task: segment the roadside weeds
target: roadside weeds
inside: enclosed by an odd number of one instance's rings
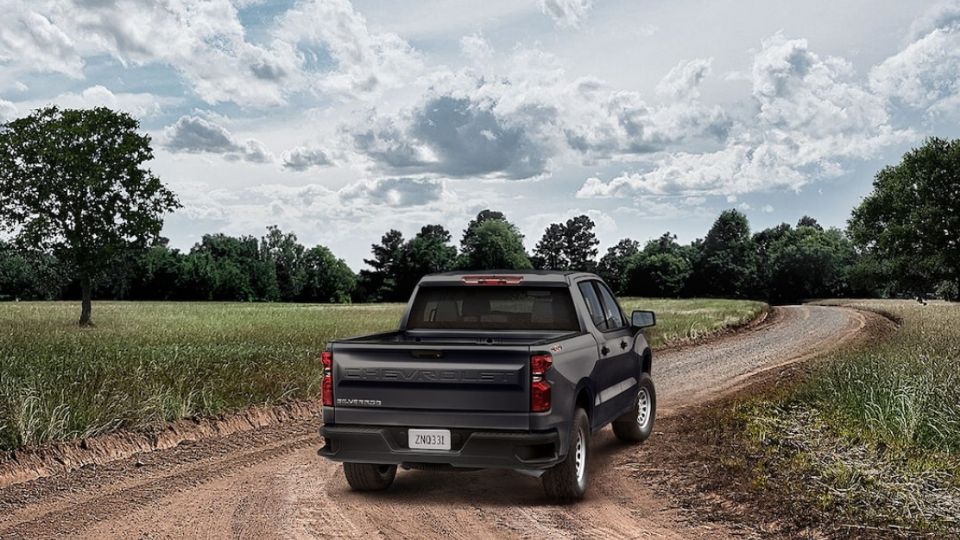
[[[960,534],[960,459],[955,455],[931,452],[917,454],[906,448],[884,445],[832,427],[817,410],[792,398],[807,373],[819,367],[816,360],[760,375],[734,395],[664,420],[658,427],[663,432],[646,463],[636,465],[634,475],[642,482],[658,485],[662,495],[674,498],[679,506],[697,509],[697,514],[710,520],[751,524],[760,534],[802,538],[835,537],[935,537]],[[880,341],[894,332],[890,322],[873,314],[862,336],[846,347],[856,347]]]

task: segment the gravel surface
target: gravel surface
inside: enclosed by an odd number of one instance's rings
[[[654,378],[657,384],[660,412],[666,414],[680,407],[698,404],[739,387],[750,377],[761,371],[779,367],[815,356],[851,337],[864,327],[865,319],[859,312],[831,307],[805,305],[776,308],[766,321],[727,338],[690,347],[665,351],[655,356]]]
[[[45,537],[59,535],[93,538],[118,537],[162,538],[177,537],[231,538],[390,537],[629,537],[710,538],[755,535],[754,531],[731,524],[720,525],[702,520],[695,509],[678,508],[629,473],[649,454],[643,448],[619,444],[608,427],[594,435],[591,460],[591,487],[586,501],[568,507],[549,504],[537,480],[511,471],[484,471],[464,473],[400,471],[396,484],[384,494],[366,495],[350,492],[338,466],[315,455],[321,442],[314,422],[296,422],[183,445],[0,490],[0,537]],[[862,313],[837,307],[792,306],[775,309],[764,323],[713,342],[654,353],[654,371],[661,415],[709,400],[741,387],[750,376],[825,352],[854,337],[865,323]],[[657,445],[656,434],[646,445]]]

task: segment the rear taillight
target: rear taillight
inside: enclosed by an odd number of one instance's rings
[[[550,410],[551,406],[551,385],[545,380],[545,373],[549,370],[552,365],[552,356],[549,354],[535,354],[530,357],[531,379],[530,383],[531,395],[531,412],[545,412]]]
[[[321,390],[322,396],[322,402],[323,406],[333,406],[333,389],[332,366],[333,359],[331,351],[323,351],[321,354],[321,359],[323,367],[323,374]]]

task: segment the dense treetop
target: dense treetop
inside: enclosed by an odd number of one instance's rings
[[[907,153],[899,164],[886,167],[876,174],[872,191],[854,211],[848,225],[850,235],[859,248],[879,261],[883,272],[891,277],[894,289],[926,291],[940,289],[948,296],[957,296],[960,285],[960,140],[950,141],[932,137],[923,145]]]

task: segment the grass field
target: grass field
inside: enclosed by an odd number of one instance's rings
[[[886,314],[902,322],[901,330],[893,337],[863,349],[845,351],[827,364],[818,379],[805,386],[799,398],[815,404],[828,415],[833,423],[858,436],[892,447],[960,454],[960,326],[960,304],[935,301],[924,305],[911,301],[858,301],[841,304]]]
[[[741,446],[726,458],[736,465],[740,456],[750,456],[741,466],[750,470],[757,484],[788,492],[790,501],[806,501],[811,508],[834,515],[842,522],[874,525],[880,530],[898,533],[960,533],[960,304],[955,303],[871,300],[826,302],[877,312],[900,321],[902,326],[895,334],[862,346],[849,347],[828,356],[818,368],[810,371],[799,386],[773,398],[761,398],[741,405],[726,430],[733,438],[745,433]]]
[[[75,323],[79,308],[74,302],[27,303],[0,303],[0,450],[99,434],[120,429],[149,429],[178,418],[219,413],[252,405],[318,397],[321,374],[319,354],[327,341],[341,337],[395,328],[403,309],[403,304],[333,305],[217,303],[149,303],[95,302],[94,312],[95,329],[79,329]],[[717,300],[657,300],[625,299],[625,309],[643,308],[658,310],[658,326],[647,332],[654,346],[697,338],[753,319],[765,308],[761,303]]]
[[[645,333],[652,347],[676,344],[698,340],[713,335],[726,329],[741,326],[754,320],[766,309],[766,304],[758,302],[709,299],[688,299],[682,300],[635,298],[630,297],[620,299],[621,307],[629,314],[632,310],[641,309],[653,310],[657,315],[657,326]]]

